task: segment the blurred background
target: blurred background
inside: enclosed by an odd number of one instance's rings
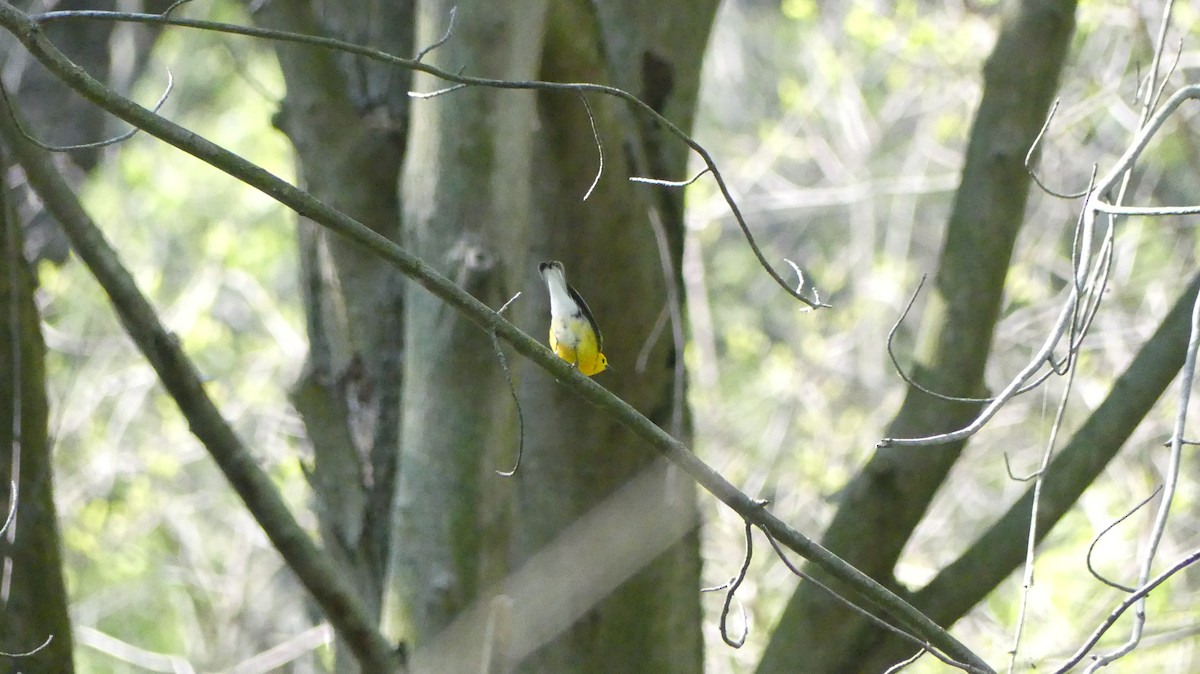
[[[806,313],[763,273],[710,179],[688,187],[682,272],[687,298],[685,361],[696,451],[705,461],[796,528],[815,538],[832,518],[842,488],[875,449],[906,390],[886,351],[887,340],[924,274],[934,272],[1002,2],[846,2],[835,8],[804,0],[729,0],[721,5],[707,51],[694,136],[715,158],[767,258],[782,272],[793,259],[830,309]],[[38,268],[49,372],[56,490],[80,672],[308,672],[331,668],[330,631],[230,489],[127,337],[83,265],[43,261]],[[286,396],[307,351],[293,218],[272,200],[143,134],[109,149],[81,187],[85,203],[205,377],[209,391],[310,531],[318,529],[301,463],[311,460],[302,425]],[[1046,184],[1066,193],[1085,189],[1094,163],[1103,171],[1122,153],[1137,125],[1139,77],[1149,68],[1160,9],[1152,3],[1081,3],[1057,112],[1037,166]],[[1041,548],[1018,671],[1053,669],[1110,612],[1116,595],[1092,592],[1083,557],[1094,536],[1162,482],[1175,397],[1171,388],[1115,460]],[[169,67],[176,84],[161,113],[288,180],[295,180],[290,144],[271,122],[285,87],[270,44],[200,31],[164,30],[132,94],[141,102],[159,97]],[[1052,376],[1044,386],[1010,403],[973,442],[936,499],[896,569],[899,581],[918,587],[952,559],[1029,486],[1008,476],[1033,474],[1046,447],[1064,381]],[[1087,417],[1156,326],[1196,265],[1195,217],[1132,218],[1121,221],[1109,288],[1082,352],[1064,423],[1069,429]],[[1034,190],[1014,258],[987,378],[991,390],[1002,387],[1045,338],[1071,276],[1071,233],[1079,204]],[[762,543],[737,596],[749,627],[744,648],[728,648],[717,631],[722,593],[703,597],[706,672],[752,672],[797,581]],[[1152,620],[1144,646],[1110,671],[1187,673],[1200,670],[1198,576],[1189,570],[1150,597]],[[1200,151],[1195,110],[1185,108],[1170,121],[1170,139],[1152,144],[1134,177],[1134,204],[1200,203]],[[992,662],[1006,662],[1020,599],[1019,572],[958,624],[954,633]],[[703,585],[719,585],[736,573],[743,555],[742,520],[701,493]],[[1173,561],[1200,545],[1196,465],[1189,454],[1160,559]],[[1119,575],[1132,567],[1151,515],[1143,511],[1105,536],[1095,549],[1099,568]],[[1170,49],[1182,48],[1168,92],[1200,74],[1198,7],[1177,2]],[[901,368],[911,366],[917,320],[896,326],[893,347]],[[246,22],[237,4],[218,0],[191,8],[191,15]],[[928,658],[908,671],[945,671]],[[742,630],[736,607],[730,630]]]

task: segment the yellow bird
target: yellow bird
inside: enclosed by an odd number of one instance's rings
[[[592,376],[606,369],[608,361],[602,352],[603,337],[589,308],[577,291],[567,283],[564,268],[561,262],[553,261],[539,264],[539,271],[547,285],[551,302],[551,320],[549,334],[549,346],[560,358],[576,366],[583,375]]]

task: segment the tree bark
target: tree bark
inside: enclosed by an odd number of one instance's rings
[[[410,645],[420,650],[488,585],[497,581],[507,572],[504,553],[511,524],[506,503],[512,483],[494,474],[509,461],[516,432],[512,398],[488,336],[423,291],[410,285],[405,294],[405,365],[402,415],[404,419],[392,581],[394,626]],[[533,130],[532,93],[469,89],[414,105],[409,133],[410,144],[401,187],[404,198],[403,245],[483,302],[498,309],[520,285],[522,264],[511,256],[527,238],[532,196],[528,181]],[[425,58],[453,70],[456,64],[470,64],[483,76],[530,80],[536,62],[544,3],[524,2],[503,5],[486,3],[459,5],[452,39]],[[447,31],[453,3],[422,3],[418,8],[417,45],[432,45]],[[417,76],[413,89],[429,91],[445,85]]]
[[[698,537],[693,485],[685,477],[652,461],[653,453],[537,370],[509,361],[517,376],[524,442],[522,463],[513,479],[494,474],[512,466],[521,430],[504,372],[488,337],[415,288],[406,297],[405,425],[389,618],[412,645],[417,671],[511,671],[697,672],[701,669]],[[667,428],[688,429],[673,331],[654,332],[655,323],[669,307],[668,288],[679,298],[683,194],[642,188],[626,181],[630,175],[682,178],[686,150],[608,98],[556,92],[524,92],[466,89],[414,104],[404,181],[405,245],[494,308],[523,292],[506,314],[533,334],[547,333],[549,299],[536,272],[539,260],[559,259],[599,320],[612,369],[596,379]],[[690,127],[702,55],[716,3],[652,10],[637,3],[527,2],[499,9],[488,4],[459,4],[453,36],[426,59],[448,69],[495,77],[612,83],[643,97],[685,128]],[[443,35],[451,2],[421,5],[417,46],[430,44]],[[605,171],[587,201],[583,201],[599,166],[589,110],[603,145]],[[417,90],[429,91],[446,85],[417,77]]]
[[[357,589],[378,620],[389,551],[390,522],[399,454],[401,377],[404,349],[402,330],[402,275],[379,257],[302,218],[298,230],[303,296],[310,350],[302,373],[289,395],[303,420],[314,452],[309,473],[325,548],[355,580]],[[395,241],[399,241],[400,203],[396,185],[405,150],[411,72],[326,50],[280,42],[275,45],[288,90],[274,121],[294,145],[304,189]],[[412,53],[412,3],[369,0],[357,3],[266,3],[256,17],[263,26],[300,33],[333,37],[399,55]],[[346,671],[354,665],[344,648],[338,649],[337,671]]]
[[[53,496],[51,445],[48,428],[49,408],[46,392],[45,351],[34,294],[37,285],[32,271],[23,256],[22,233],[5,189],[0,197],[0,305],[0,459],[0,523],[9,515],[13,497],[17,499],[15,513],[0,540],[0,647],[3,669],[37,673],[68,674],[73,671],[72,639],[62,567],[61,542]],[[7,655],[30,652],[49,639],[47,646],[31,655],[14,657]]]

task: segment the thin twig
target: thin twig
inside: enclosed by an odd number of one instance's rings
[[[928,652],[945,664],[976,674],[993,671],[984,664],[963,663],[946,655],[926,641],[876,616],[843,596],[827,585],[818,580],[798,567],[791,561],[771,534],[763,530],[777,555],[790,572],[805,581],[813,584],[851,611],[882,629],[914,644],[923,652]]]
[[[1167,80],[1174,67],[1159,81],[1158,75],[1173,11],[1173,0],[1169,0],[1164,4],[1139,122],[1139,133],[1109,176],[1120,175],[1121,182],[1112,206],[1123,206],[1133,177],[1132,166],[1149,141],[1168,117],[1186,99],[1200,95],[1200,90],[1189,91],[1189,87],[1180,88],[1162,107],[1157,108]],[[1164,491],[1149,534],[1149,540],[1143,551],[1138,576],[1138,585],[1144,585],[1149,578],[1159,545],[1164,534],[1178,478],[1182,452],[1181,439],[1185,436],[1187,410],[1195,373],[1197,345],[1200,340],[1200,292],[1193,303],[1190,332],[1185,359],[1180,376],[1181,387],[1178,410],[1173,431],[1167,471],[1164,480]],[[1094,659],[1087,671],[1091,672],[1123,657],[1134,650],[1141,641],[1146,619],[1145,604],[1143,600],[1138,602],[1129,636],[1125,642],[1112,651]],[[1103,191],[1098,191],[1088,200],[1096,202],[1097,212],[1103,212]],[[1110,224],[1115,215],[1107,213]],[[1119,175],[1114,171],[1125,164]]]
[[[176,9],[183,5],[190,3],[193,0],[177,0],[166,8],[160,15],[165,18],[170,16]]]
[[[1098,313],[1101,302],[1108,287],[1114,253],[1115,229],[1110,219],[1100,251],[1099,259],[1095,268],[1097,272],[1089,283],[1076,317],[1072,324],[1072,333],[1068,342],[1068,354],[1065,359],[1067,368],[1082,347],[1082,342],[1089,332],[1092,323]]]
[[[1079,649],[1063,664],[1053,674],[1065,674],[1075,667],[1095,646],[1099,640],[1125,611],[1137,604],[1156,588],[1172,576],[1200,560],[1200,549],[1197,549],[1147,583],[1143,585],[1132,595],[1116,607],[1093,632]],[[1095,658],[1088,670],[1090,672],[1113,661],[1107,656]]]
[[[1200,205],[1140,207],[1132,206],[1120,206],[1099,201],[1094,204],[1097,211],[1112,215],[1128,215],[1154,217],[1189,215],[1200,213]]]
[[[629,178],[630,182],[647,184],[666,187],[685,187],[691,185],[704,175],[710,172],[710,168],[705,168],[687,180],[675,181],[634,176]]]
[[[784,262],[791,266],[798,278],[798,282],[795,291],[798,295],[802,293],[805,283],[805,278],[803,272],[795,262],[785,257]],[[806,308],[805,311],[811,311],[817,308],[832,308],[832,306],[821,301],[819,292],[814,284],[812,291],[813,296],[812,299],[813,304]]]
[[[1151,215],[1195,212],[1193,206],[1184,211],[1169,208],[1145,210],[1134,210],[1105,202],[1102,197],[1133,165],[1166,121],[1183,102],[1200,97],[1200,85],[1193,84],[1179,88],[1140,128],[1139,132],[1125,152],[1117,161],[1111,170],[1098,181],[1088,200],[1089,209],[1098,213],[1127,214],[1146,214]]]
[[[7,88],[0,83],[0,100],[3,104],[7,113],[21,135],[35,145],[46,151],[60,153],[86,149],[100,148],[118,144],[131,138],[142,129],[134,125],[130,130],[115,137],[104,140],[78,144],[61,146],[48,144],[36,138],[28,131],[17,117],[13,116],[12,111],[17,108],[10,99]],[[168,67],[167,72],[168,81],[166,88],[152,109],[153,112],[158,112],[169,96],[173,88],[173,75]],[[180,2],[188,2],[191,0],[180,0]]]
[[[1148,109],[1152,110],[1156,108],[1160,102],[1170,78],[1175,73],[1180,61],[1183,49],[1183,42],[1180,38],[1173,62],[1167,72],[1162,78],[1152,98],[1148,104]],[[1163,33],[1160,37],[1165,38],[1165,30],[1166,26],[1164,23],[1163,28]],[[1168,8],[1174,3],[1172,2],[1167,5]]]
[[[1069,297],[1060,312],[1051,331],[1041,346],[1025,367],[1014,376],[1002,391],[988,403],[980,413],[966,426],[958,430],[924,437],[912,438],[883,438],[876,446],[880,448],[892,446],[928,446],[963,440],[973,435],[983,428],[1005,404],[1019,393],[1026,390],[1025,384],[1036,375],[1046,362],[1053,362],[1053,350],[1066,332],[1075,310],[1075,305],[1078,300],[1077,291],[1073,286]]]
[[[1062,377],[1071,371],[1100,307],[1111,271],[1115,226],[1110,217],[1100,251],[1098,262],[1090,272],[1084,272],[1083,263],[1088,256],[1081,253],[1081,245],[1090,246],[1094,229],[1088,226],[1085,212],[1080,211],[1073,233],[1072,250],[1072,270],[1073,286],[1076,299],[1073,305],[1067,338],[1067,353],[1058,363],[1052,358],[1048,359],[1051,369]],[[1093,164],[1088,183],[1089,192],[1095,188],[1098,166]]]
[[[1099,581],[1111,587],[1130,593],[1134,592],[1136,588],[1131,587],[1109,580],[1098,572],[1093,565],[1093,553],[1100,540],[1109,532],[1151,501],[1163,489],[1161,484],[1151,494],[1107,526],[1094,537],[1088,549],[1086,556],[1086,566],[1090,574]]]
[[[9,511],[3,524],[0,528],[0,536],[5,533],[15,517],[18,503],[18,487],[16,481],[10,481],[10,498]]]
[[[516,455],[512,468],[508,471],[495,470],[497,474],[503,477],[511,477],[515,475],[519,467],[523,453],[524,439],[524,429],[523,412],[517,392],[513,376],[495,330],[493,329],[488,331],[496,354],[504,373],[508,386],[516,407],[518,423],[518,443]],[[518,292],[503,305],[496,313],[501,314],[522,294]]]
[[[894,349],[894,341],[896,334],[913,307],[926,279],[926,275],[922,275],[917,287],[914,291],[904,309],[889,331],[885,344],[887,352],[896,372],[907,385],[935,398],[951,402],[982,404],[993,402],[997,398],[984,398],[953,396],[932,390],[918,382],[905,372],[899,361]],[[1054,372],[1046,372],[1041,374],[1032,382],[1014,393],[1013,397],[1020,395],[1035,389],[1049,377]]]
[[[654,324],[646,337],[643,341],[642,346],[635,361],[635,372],[640,374],[645,372],[651,354],[654,347],[666,326],[670,316],[670,307],[665,302],[662,309],[659,313]]]
[[[991,399],[951,396],[934,391],[927,388],[910,377],[901,366],[894,350],[894,339],[899,329],[910,312],[927,278],[927,274],[922,274],[917,286],[905,307],[889,331],[885,344],[887,352],[897,373],[906,384],[922,392],[940,399],[953,402],[982,403],[990,402]]]
[[[1163,497],[1160,503],[1143,553],[1139,571],[1139,585],[1145,585],[1150,576],[1152,566],[1165,531],[1178,480],[1182,458],[1182,443],[1177,441],[1183,437],[1186,426],[1187,415],[1196,368],[1197,352],[1200,347],[1200,292],[1193,304],[1190,334],[1184,363],[1179,377],[1180,393],[1168,462],[1163,485]],[[1127,641],[1115,650],[1096,659],[1087,671],[1093,671],[1103,664],[1108,664],[1131,652],[1140,641],[1145,621],[1145,608],[1135,611],[1133,628]]]
[[[1086,208],[1082,208],[1077,216],[1075,226],[1072,232],[1071,265],[1073,287],[1077,293],[1083,293],[1086,289],[1086,274],[1082,272],[1085,268],[1085,259],[1090,253],[1090,248],[1085,252],[1085,246],[1091,247],[1093,240],[1092,234],[1094,221],[1088,218],[1088,212]],[[1098,164],[1093,164],[1088,183],[1089,192],[1094,191],[1097,183],[1097,173],[1099,169]]]
[[[749,632],[749,626],[744,607],[740,603],[744,629],[742,636],[735,640],[729,636],[727,625],[728,614],[737,589],[745,579],[751,562],[753,552],[752,529],[752,523],[745,521],[745,553],[742,565],[739,570],[738,574],[725,584],[712,588],[707,588],[701,591],[716,591],[722,589],[727,589],[719,621],[721,637],[726,644],[733,648],[741,648],[744,644]]]
[[[428,92],[423,92],[409,91],[407,95],[411,98],[418,100],[426,100],[431,99],[460,90],[467,88],[468,84],[455,84],[450,86]]]
[[[1045,486],[1045,479],[1063,422],[1076,374],[1078,368],[1070,368],[1060,399],[1039,468],[1036,473],[1032,495],[1026,548],[1025,565],[1018,617],[1013,629],[1013,637],[1008,670],[1009,674],[1015,670],[1028,607],[1028,601],[1034,582],[1035,558],[1038,535],[1038,517],[1041,504],[1042,491]]]
[[[885,670],[884,674],[895,674],[915,662],[929,651],[923,648],[911,656],[893,665],[886,670]]]
[[[678,277],[666,229],[662,220],[662,212],[655,202],[651,200],[647,215],[654,237],[659,259],[666,296],[666,307],[669,317],[674,355],[672,362],[672,380],[673,388],[670,433],[677,437],[683,434],[686,370],[683,356],[686,340],[684,332],[683,303],[676,280]]]
[[[451,37],[453,33],[457,11],[457,6],[452,6],[449,11],[449,19],[446,31],[440,39],[420,50],[413,58],[414,62],[420,63],[424,57],[434,50],[445,44]]]
[[[593,135],[598,154],[598,167],[594,180],[585,193],[583,197],[582,201],[587,201],[597,186],[600,180],[604,170],[604,154],[603,145],[592,110],[583,92],[578,92],[579,98],[583,105],[587,115]]]
[[[1002,453],[1007,474],[1010,480],[1021,482],[1028,482],[1038,477],[1044,472],[1040,469],[1027,476],[1021,477],[1014,474],[1011,468],[1009,456],[1007,452]]]
[[[22,658],[34,655],[48,646],[53,640],[53,635],[48,635],[42,644],[28,651],[24,652],[12,653],[0,651],[0,656],[12,658]]]
[[[1060,101],[1056,98],[1043,125],[1030,146],[1025,158],[1024,165],[1029,176],[1045,193],[1063,199],[1074,199],[1083,197],[1089,194],[1087,190],[1075,193],[1061,193],[1047,186],[1043,181],[1032,164],[1033,157],[1045,135],[1058,108]]]

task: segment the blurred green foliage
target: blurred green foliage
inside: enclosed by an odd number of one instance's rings
[[[838,491],[870,454],[897,409],[905,387],[886,354],[887,337],[923,275],[933,273],[1000,8],[996,3],[852,2],[826,6],[804,0],[784,0],[778,5],[748,1],[727,3],[710,47],[698,137],[716,157],[767,259],[783,274],[793,259],[833,308],[807,313],[766,278],[712,185],[701,179],[689,192],[689,271],[691,397],[700,455],[807,534],[817,535],[836,509]],[[1085,3],[1058,114],[1043,149],[1038,171],[1056,189],[1073,191],[1085,187],[1094,161],[1105,170],[1123,150],[1138,109],[1131,101],[1138,73],[1146,73],[1159,9]],[[1081,505],[1088,517],[1072,516],[1055,530],[1039,558],[1018,670],[1031,661],[1042,669],[1062,660],[1123,596],[1099,590],[1083,567],[1083,554],[1098,531],[1155,488],[1166,458],[1159,443],[1170,432],[1174,392],[1170,393]],[[1017,400],[977,436],[908,547],[897,574],[917,587],[950,561],[1028,486],[1006,477],[1005,453],[1019,476],[1034,473],[1049,436],[1063,381],[1055,376],[1042,389]],[[1101,401],[1113,379],[1161,319],[1195,260],[1196,236],[1168,218],[1120,224],[1111,286],[1084,351],[1060,442]],[[1079,204],[1037,193],[1030,202],[988,377],[993,390],[1004,385],[1043,340],[1070,278],[1071,231]],[[747,581],[739,592],[752,626],[745,648],[726,649],[714,627],[707,628],[710,671],[750,672],[796,582],[760,541]],[[1200,203],[1194,148],[1173,138],[1151,146],[1133,203]],[[1020,599],[1020,573],[955,628],[958,635],[998,665],[1006,662]],[[706,580],[715,584],[736,571],[743,544],[740,522],[712,504],[706,536]],[[1147,510],[1106,536],[1095,558],[1112,572],[1129,576],[1150,517]],[[1135,654],[1110,670],[1194,672],[1195,636]],[[1177,505],[1172,548],[1160,557],[1166,564],[1200,541],[1192,515]],[[1183,577],[1151,600],[1151,611],[1183,610],[1196,599]],[[896,329],[894,352],[905,368],[924,299],[919,296],[910,317]],[[1195,9],[1176,14],[1180,37],[1196,34]],[[944,671],[932,658],[905,671]],[[711,596],[705,609],[717,616],[723,597]],[[1196,612],[1158,629],[1196,621]],[[1171,177],[1192,175],[1185,188]]]
[[[104,652],[89,627],[146,651],[185,655],[197,669],[222,670],[296,633],[315,620],[303,611],[303,596],[196,440],[147,364],[126,337],[86,268],[74,260],[60,268],[44,264],[39,271],[48,343],[58,470],[56,478],[74,620],[82,630],[76,663],[80,672],[146,672]],[[310,527],[306,487],[298,466],[300,427],[284,397],[307,348],[298,296],[293,218],[265,196],[143,133],[113,148],[82,193],[88,209],[207,380],[207,389]],[[171,29],[164,32],[133,98],[151,102],[160,95],[169,68],[176,85],[161,114],[293,181],[288,141],[270,126],[270,116],[284,86],[268,44],[210,33]],[[209,19],[246,21],[233,2],[211,4]]]

